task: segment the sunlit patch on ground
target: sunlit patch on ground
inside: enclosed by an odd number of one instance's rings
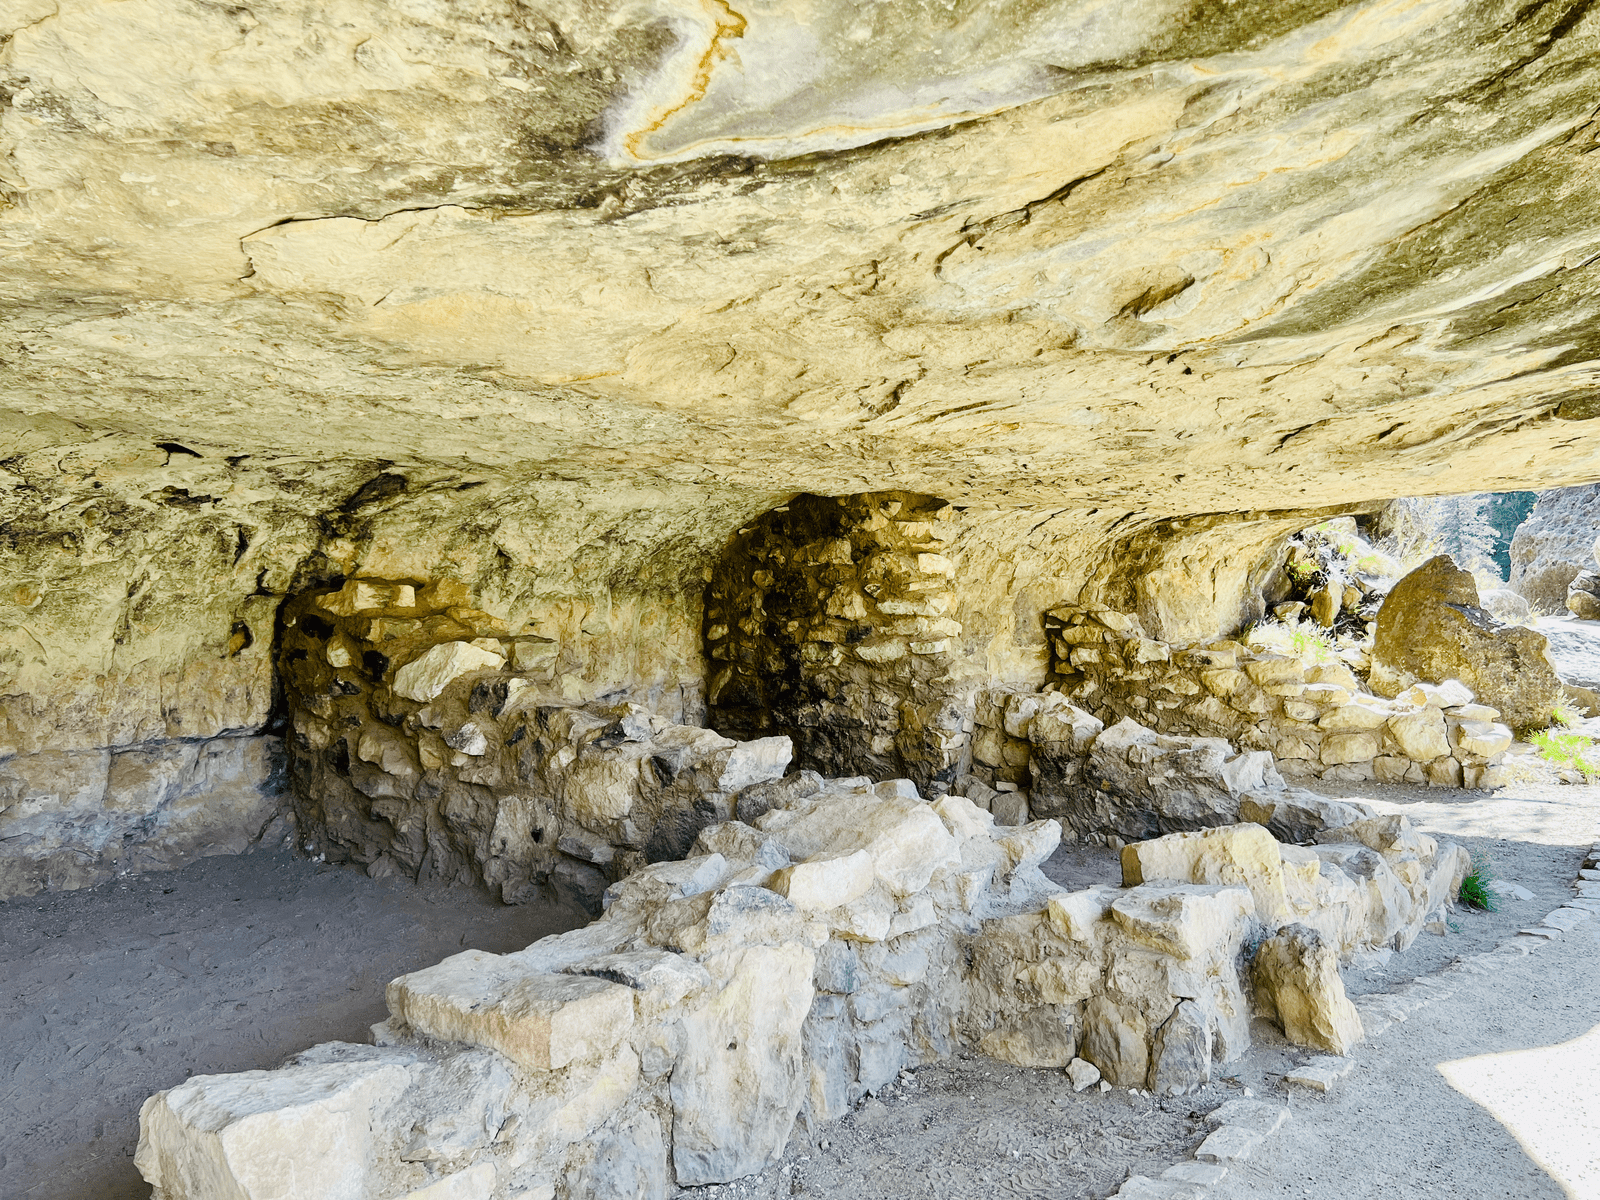
[[[1515,1136],[1529,1156],[1576,1200],[1600,1199],[1600,1025],[1566,1043],[1526,1050],[1485,1055],[1442,1063],[1438,1069],[1456,1090],[1484,1108]]]

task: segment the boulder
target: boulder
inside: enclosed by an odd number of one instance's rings
[[[1570,583],[1580,572],[1596,568],[1593,545],[1600,528],[1600,483],[1542,492],[1527,518],[1517,527],[1510,545],[1510,587],[1525,597],[1533,608],[1546,614],[1562,611]]]
[[[1148,1023],[1138,1010],[1118,1003],[1105,996],[1094,996],[1085,1004],[1081,1056],[1098,1069],[1103,1079],[1116,1086],[1145,1087],[1149,1070]]]
[[[1576,575],[1569,586],[1565,600],[1565,607],[1575,616],[1583,620],[1600,620],[1600,572],[1586,570]]]
[[[1332,628],[1343,607],[1343,587],[1330,583],[1317,590],[1311,597],[1310,605],[1313,616],[1317,623],[1325,628]]]
[[[1379,612],[1372,654],[1371,688],[1380,695],[1395,696],[1419,682],[1436,684],[1457,679],[1470,688],[1480,702],[1500,710],[1503,719],[1514,728],[1545,728],[1561,695],[1561,685],[1543,635],[1523,627],[1502,625],[1481,608],[1474,578],[1444,554],[1428,560],[1393,587]]]
[[[1254,899],[1246,888],[1183,884],[1147,884],[1127,891],[1110,906],[1111,917],[1135,943],[1182,960],[1203,960],[1213,956],[1241,933],[1242,919],[1255,915]]]
[[[1335,828],[1375,815],[1375,810],[1363,802],[1334,800],[1300,788],[1288,788],[1279,792],[1266,791],[1249,793],[1240,799],[1238,819],[1264,826],[1281,843],[1307,842],[1322,830]]]
[[[1251,973],[1257,1004],[1263,1015],[1279,1022],[1289,1042],[1339,1055],[1345,1055],[1364,1035],[1359,1015],[1345,994],[1335,949],[1319,933],[1306,925],[1294,924],[1262,942],[1252,962]]]
[[[815,771],[801,769],[780,779],[753,784],[739,792],[735,801],[735,810],[739,820],[749,825],[770,809],[787,807],[793,802],[818,793],[823,789],[823,778]]]

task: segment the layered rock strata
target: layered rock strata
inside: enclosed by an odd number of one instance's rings
[[[320,1045],[276,1071],[194,1078],[145,1102],[137,1162],[160,1200],[197,1200],[220,1193],[275,1200],[634,1195],[734,1179],[776,1162],[798,1117],[825,1122],[911,1066],[967,1046],[1020,1066],[1065,1067],[1082,1057],[1116,1085],[1183,1093],[1249,1045],[1249,964],[1241,949],[1264,932],[1338,948],[1409,942],[1426,917],[1447,907],[1465,867],[1465,853],[1411,833],[1402,817],[1358,821],[1313,847],[1281,846],[1254,824],[1132,846],[1142,882],[1064,892],[1038,871],[1060,838],[1053,820],[1007,829],[960,796],[925,803],[909,781],[828,780],[818,791],[773,803],[750,824],[730,821],[703,829],[688,859],[645,867],[608,888],[606,915],[588,927],[503,956],[471,950],[389,984],[390,1019],[374,1029],[376,1045]],[[1322,1046],[1331,1028],[1351,1037],[1336,970],[1305,952],[1280,963],[1276,950],[1257,970],[1293,1037],[1305,1026]]]

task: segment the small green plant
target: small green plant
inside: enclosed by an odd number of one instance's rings
[[[1531,741],[1542,759],[1558,769],[1569,769],[1579,771],[1590,781],[1600,778],[1600,753],[1592,739],[1582,734],[1570,733],[1558,733],[1553,730],[1544,730],[1532,734]]]
[[[1490,860],[1480,852],[1474,852],[1471,857],[1469,873],[1463,878],[1458,898],[1465,906],[1488,912],[1495,912],[1498,908],[1498,900],[1487,885],[1492,871]]]
[[[1289,642],[1296,655],[1312,658],[1315,662],[1331,662],[1337,660],[1337,649],[1326,634],[1317,631],[1301,628],[1289,631]]]
[[[1561,698],[1553,707],[1551,712],[1552,724],[1567,727],[1575,726],[1582,718],[1581,712],[1568,694],[1563,692]]]

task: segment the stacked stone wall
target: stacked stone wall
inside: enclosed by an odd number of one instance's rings
[[[829,774],[863,773],[876,778],[907,777],[934,795],[946,790],[967,764],[975,676],[959,670],[961,625],[951,615],[955,565],[946,554],[957,513],[943,500],[896,491],[834,499],[804,495],[741,531],[712,577],[705,601],[705,637],[711,673],[707,696],[711,726],[741,740],[780,733],[793,739],[797,764]]]
[[[468,603],[467,589],[458,582],[361,578],[297,597],[284,606],[279,656],[290,715],[289,760],[303,847],[338,861],[361,861],[375,877],[399,871],[415,878],[482,882],[510,903],[532,899],[548,884],[597,909],[604,886],[649,862],[682,857],[702,826],[729,818],[731,796],[749,784],[781,778],[790,757],[789,742],[779,737],[744,745],[694,724],[699,690],[647,689],[577,705],[563,702],[567,689],[555,642],[537,634],[509,632],[503,620]]]
[[[1454,680],[1437,687],[1417,684],[1391,699],[1374,696],[1346,662],[1262,651],[1230,638],[1181,647],[1145,636],[1137,616],[1109,609],[1061,606],[1045,616],[1054,654],[1057,688],[1107,723],[1127,717],[1162,733],[1225,738],[1243,750],[1269,752],[1286,779],[1425,783],[1444,787],[1493,788],[1503,781],[1498,767],[1513,738],[1497,710],[1475,703],[1470,691]]]
[[[652,1196],[755,1174],[780,1159],[798,1119],[813,1129],[894,1080],[900,1070],[969,1048],[1019,1066],[1059,1068],[1168,1096],[1194,1090],[1250,1046],[1250,996],[1300,1045],[1343,1054],[1363,1033],[1338,977],[1338,959],[1363,946],[1407,946],[1426,922],[1444,914],[1468,864],[1465,852],[1412,831],[1403,817],[1368,817],[1325,832],[1315,847],[1282,846],[1261,826],[1249,823],[1146,842],[1123,853],[1123,882],[1066,892],[1039,871],[1060,838],[1054,820],[1007,830],[957,795],[926,804],[908,781],[824,780],[753,817],[704,829],[688,860],[645,867],[609,890],[603,919],[505,956],[470,950],[388,984],[389,1019],[374,1028],[374,1046],[334,1043],[313,1048],[277,1071],[193,1078],[145,1102],[137,1164],[161,1200],[210,1200],[220,1186],[247,1200],[284,1196],[282,1177],[348,1180],[348,1195],[395,1198]]]

